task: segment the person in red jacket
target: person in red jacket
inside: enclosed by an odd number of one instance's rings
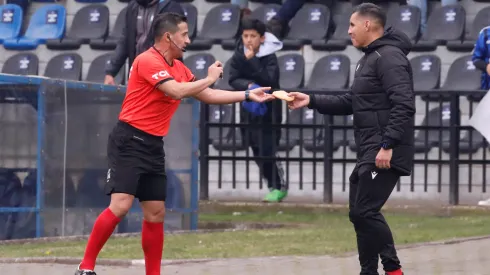
[[[109,165],[105,190],[111,197],[110,205],[97,218],[89,238],[83,259],[75,274],[80,275],[95,275],[94,269],[97,256],[117,225],[130,209],[135,198],[139,199],[143,211],[142,240],[147,275],[159,275],[164,241],[164,224],[166,191],[165,156],[163,138],[168,133],[171,120],[182,99],[188,97],[193,97],[207,104],[229,104],[248,100],[263,102],[274,99],[272,95],[265,93],[271,87],[265,87],[243,91],[230,91],[216,90],[209,88],[220,76],[223,72],[222,64],[218,61],[209,67],[207,77],[197,81],[191,71],[178,59],[182,57],[184,49],[190,42],[188,35],[188,27],[184,16],[174,13],[165,13],[156,17],[153,26],[154,45],[136,58],[131,67],[127,89],[117,124],[109,135],[107,148]]]

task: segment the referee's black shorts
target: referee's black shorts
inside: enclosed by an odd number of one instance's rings
[[[107,153],[109,166],[105,190],[107,195],[114,193],[124,193],[133,195],[141,201],[165,201],[166,197],[167,181],[165,171],[165,156],[162,137],[154,136],[140,130],[124,122],[119,121],[110,134],[108,140]]]

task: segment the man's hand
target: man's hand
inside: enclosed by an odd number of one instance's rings
[[[382,169],[389,169],[390,167],[390,163],[392,156],[392,151],[394,150],[390,149],[386,150],[387,149],[380,149],[380,150],[377,155],[375,160],[376,166],[377,168]]]
[[[307,107],[310,102],[310,98],[309,95],[297,92],[288,93],[289,96],[294,98],[294,100],[289,102],[288,101],[288,105],[289,109],[293,110],[305,107],[306,105]]]
[[[251,46],[247,47],[246,48],[245,56],[247,60],[249,60],[255,56],[255,54],[256,54]]]
[[[114,77],[113,77],[110,75],[106,75],[104,80],[104,84],[107,85],[115,85],[115,82]]]
[[[216,61],[216,62],[209,66],[208,71],[208,78],[210,78],[213,82],[213,83],[218,80],[218,79],[223,72],[223,67],[221,62],[220,61]]]
[[[261,103],[262,102],[266,102],[274,99],[276,98],[272,95],[268,93],[265,93],[271,89],[271,87],[261,87],[251,90],[249,96],[250,100]]]

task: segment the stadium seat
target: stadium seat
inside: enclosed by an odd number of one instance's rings
[[[60,54],[56,56],[49,60],[46,66],[44,76],[56,79],[79,81],[81,80],[82,70],[82,60],[81,56],[75,53],[67,53],[65,54]]]
[[[460,139],[459,144],[459,152],[463,154],[472,154],[476,153],[479,149],[483,147],[485,143],[484,138],[478,131],[474,130],[462,130],[464,133],[462,138]],[[442,146],[443,150],[443,151],[449,154],[451,149],[449,140],[445,141],[444,142]],[[470,137],[471,134],[471,139]]]
[[[339,91],[347,89],[349,84],[350,70],[350,59],[346,55],[340,54],[335,54],[323,57],[315,63],[314,67],[309,80],[305,88],[305,89],[310,90],[339,90]]]
[[[66,11],[64,6],[56,4],[48,4],[39,7],[31,17],[29,25],[23,37],[11,39],[5,39],[3,43],[6,49],[15,50],[31,50],[36,49],[39,44],[43,44],[47,39],[60,39],[63,35],[65,31],[66,17]]]
[[[297,144],[298,146],[299,141],[297,131],[298,133],[298,128],[282,128],[281,131],[281,136],[278,147],[278,151],[291,151]],[[289,125],[294,123],[294,117],[292,121],[291,119],[291,114],[293,114],[298,111],[293,111],[287,110],[284,125]],[[296,119],[296,124],[298,120],[299,119]]]
[[[293,137],[293,140],[298,140],[303,146],[305,150],[310,151],[315,151],[318,147],[323,146],[323,137],[324,127],[320,128],[290,128],[290,137]],[[323,125],[323,115],[312,109],[298,109],[290,112],[289,120],[291,124],[304,125]]]
[[[416,135],[414,145],[416,153],[426,153],[430,151],[433,147],[439,147],[445,142],[449,141],[450,135],[449,129],[434,130],[420,129]],[[451,113],[449,104],[447,104],[442,106],[442,108],[436,107],[430,110],[428,114],[424,118],[420,126],[439,127],[446,127],[450,125],[450,121]]]
[[[225,127],[217,127],[215,126],[210,128],[209,132],[212,146],[217,150],[222,151],[226,151],[241,150],[245,149],[244,143],[239,129],[235,128]],[[231,123],[235,122],[235,109],[232,103],[228,105],[209,105],[209,123]]]
[[[6,60],[2,68],[2,73],[8,74],[21,75],[38,75],[39,60],[37,56],[33,53],[19,53],[12,56]]]
[[[118,15],[114,24],[112,31],[107,38],[93,39],[90,40],[90,48],[97,50],[113,50],[116,48],[118,40],[122,35],[124,29],[125,19],[127,8],[124,8]]]
[[[414,87],[415,91],[429,91],[434,89],[438,89],[440,84],[441,68],[441,61],[439,57],[435,55],[421,55],[413,58],[410,61],[412,67]],[[432,97],[429,92],[427,94],[420,97],[424,100],[428,100]],[[435,97],[438,98],[438,96]]]
[[[103,189],[107,176],[107,170],[90,170],[85,172],[78,182],[76,193],[76,206],[83,208],[105,208],[110,202],[110,197],[106,195]]]
[[[17,175],[11,170],[2,168],[0,171],[0,207],[19,207],[21,203],[21,191],[22,187],[21,182]],[[0,213],[0,240],[7,240],[12,239],[14,232],[15,223],[17,219],[18,213]]]
[[[104,79],[106,74],[105,71],[105,66],[110,60],[112,53],[105,53],[95,58],[90,65],[86,79],[86,81],[96,83],[104,83]],[[114,80],[117,85],[123,85],[125,80],[124,76],[125,72],[125,64],[116,76]]]
[[[200,32],[187,48],[189,50],[207,50],[211,49],[212,45],[220,43],[224,40],[234,41],[238,33],[240,22],[240,10],[239,6],[230,4],[222,4],[212,8],[206,15]]]
[[[74,50],[79,49],[82,44],[88,44],[91,39],[102,39],[107,36],[109,28],[109,10],[107,6],[100,4],[91,4],[83,7],[77,11],[73,19],[70,29],[64,37],[60,39],[50,39],[45,42],[48,49],[57,50]]]
[[[187,57],[184,60],[185,65],[190,69],[195,76],[197,80],[206,78],[208,74],[208,67],[214,63],[216,58],[212,55],[208,53],[198,53]]]
[[[304,85],[304,81],[305,61],[303,55],[297,54],[286,54],[278,57],[278,63],[280,70],[280,89],[287,90],[291,91],[300,88]]]
[[[75,0],[75,2],[86,3],[103,3],[107,1],[108,0]]]
[[[6,39],[14,39],[18,37],[20,33],[22,27],[23,19],[23,13],[21,7],[17,5],[12,4],[8,4],[0,6],[1,17],[0,26],[0,44]]]
[[[479,90],[481,86],[481,71],[476,68],[473,63],[471,55],[466,55],[460,57],[454,61],[451,65],[447,74],[446,79],[444,83],[441,88],[442,90],[459,91],[464,91]],[[467,99],[474,101],[478,101],[482,99],[481,95],[469,95]],[[449,101],[449,96],[445,98]]]
[[[196,7],[193,5],[189,3],[182,3],[181,6],[183,8],[186,18],[187,16],[187,21],[189,33],[189,37],[192,41],[195,37],[197,33],[198,12]]]
[[[391,26],[399,30],[404,32],[412,41],[416,41],[420,35],[420,31],[421,13],[419,8],[415,6],[409,5],[403,5],[391,9],[387,16],[387,26]]]
[[[22,212],[18,213],[14,228],[12,239],[31,238],[36,238],[36,212]],[[36,170],[32,170],[26,177],[23,182],[22,187],[20,194],[20,207],[36,207],[36,201],[37,179]]]
[[[230,65],[231,59],[230,59],[226,61],[223,68],[223,78],[216,81],[214,85],[214,88],[224,90],[229,90],[231,91],[235,89],[229,85]]]
[[[351,44],[351,39],[348,33],[349,24],[350,20],[350,13],[342,13],[344,14],[334,15],[335,29],[331,37],[327,39],[313,40],[311,46],[314,50],[321,51],[341,51],[345,50],[347,46]]]
[[[413,47],[412,51],[434,51],[438,45],[443,45],[448,41],[461,40],[464,34],[465,28],[466,13],[464,9],[461,5],[457,4],[455,5],[451,5],[439,7],[430,14],[427,24],[427,28],[426,31],[422,37]]]
[[[310,44],[312,40],[320,40],[326,38],[330,25],[330,11],[327,6],[320,4],[313,4],[307,3],[301,8],[290,22],[290,28],[283,41],[283,50],[298,50],[305,44]]]
[[[257,7],[259,8],[254,9],[252,13],[250,14],[250,18],[261,20],[262,22],[266,23],[275,16],[276,16],[281,6],[277,4],[264,4]]]
[[[23,14],[24,16],[28,10],[31,3],[31,0],[7,0],[6,3],[7,4],[12,4],[16,5],[20,7]]]
[[[447,48],[449,51],[466,52],[470,52],[474,49],[475,42],[478,38],[480,31],[484,28],[490,25],[490,20],[489,22],[490,14],[490,7],[485,7],[478,12],[475,17],[473,23],[472,21],[471,27],[469,33],[465,37],[463,41],[455,40],[457,41],[449,41],[447,44]]]

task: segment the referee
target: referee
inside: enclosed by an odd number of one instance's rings
[[[410,175],[414,156],[414,121],[415,107],[412,72],[410,64],[406,56],[412,48],[409,38],[401,32],[390,28],[384,33],[386,14],[375,4],[365,3],[356,7],[350,19],[349,33],[353,45],[363,51],[364,55],[357,64],[353,83],[349,93],[342,95],[308,95],[300,93],[289,93],[296,99],[288,104],[290,109],[305,107],[316,110],[323,114],[334,115],[354,115],[355,140],[358,147],[357,163],[350,177],[349,216],[356,232],[360,265],[361,265],[361,275],[377,275],[379,255],[387,275],[402,275],[400,262],[397,256],[391,231],[380,210],[388,199],[400,177]]]
[[[76,271],[75,275],[95,275],[94,269],[97,256],[119,222],[128,212],[135,198],[139,199],[143,211],[144,219],[142,227],[142,244],[147,275],[159,275],[164,241],[163,220],[164,222],[166,191],[165,157],[163,139],[168,133],[171,119],[178,107],[182,98],[192,97],[209,104],[229,104],[246,100],[262,102],[274,99],[272,95],[264,93],[271,87],[265,87],[239,92],[216,90],[208,88],[219,78],[223,71],[221,62],[216,62],[209,67],[207,78],[198,81],[188,68],[177,59],[182,57],[185,47],[190,43],[186,18],[176,13],[163,13],[154,19],[152,32],[155,43],[150,49],[137,56],[131,67],[126,94],[117,124],[109,135],[107,149],[109,168],[107,174],[106,193],[112,197],[109,207],[102,212],[96,220],[88,241],[83,259]]]

